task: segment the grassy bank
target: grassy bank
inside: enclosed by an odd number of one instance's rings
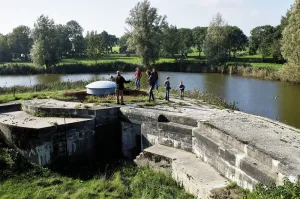
[[[55,82],[46,84],[42,84],[33,86],[20,86],[0,88],[0,103],[6,103],[12,101],[18,100],[23,101],[21,100],[41,99],[45,99],[49,98],[67,101],[79,101],[85,103],[103,104],[104,103],[115,103],[115,99],[114,96],[106,96],[102,97],[92,96],[88,96],[79,99],[73,95],[69,95],[65,92],[72,92],[84,90],[86,85],[97,80],[92,80],[88,81],[62,82],[63,83]],[[235,110],[239,110],[238,109],[235,102],[228,102],[224,100],[217,96],[207,93],[203,93],[196,89],[192,91],[186,91],[185,96],[199,101],[199,104],[202,103],[213,105],[220,108],[226,108]],[[145,73],[142,77],[141,83],[142,93],[137,95],[125,95],[125,100],[127,104],[138,103],[143,102],[147,102],[148,98],[147,94],[148,90],[148,85]],[[160,93],[155,93],[157,100],[157,103],[152,103],[146,105],[155,106],[158,102],[159,100],[164,101],[164,94],[165,90],[164,86],[159,88]],[[179,95],[179,91],[172,88],[171,93],[175,98]],[[136,85],[132,82],[125,86],[129,89],[134,90]]]
[[[63,175],[48,169],[38,167],[28,162],[19,155],[16,151],[6,148],[0,147],[0,198],[6,199],[45,198],[70,198],[74,199],[91,198],[120,198],[145,198],[149,199],[160,198],[171,199],[176,198],[181,199],[195,198],[184,191],[171,177],[161,173],[155,172],[147,168],[140,168],[128,165],[124,165],[108,176],[104,173],[95,172],[89,179],[83,179],[71,177],[67,177]],[[72,166],[77,167],[76,164]]]

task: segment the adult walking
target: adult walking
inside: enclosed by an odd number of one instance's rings
[[[123,93],[124,87],[124,83],[130,83],[130,81],[126,81],[122,75],[121,75],[120,71],[117,71],[117,76],[113,77],[112,75],[111,77],[114,81],[115,79],[116,85],[116,98],[117,104],[120,104],[119,96],[120,98],[121,96],[121,105],[126,105],[124,104]]]
[[[149,85],[149,102],[150,102],[152,98],[153,102],[155,100],[154,96],[153,91],[155,87],[156,78],[155,69],[153,69],[148,79]]]
[[[140,82],[142,75],[142,74],[139,68],[137,66],[135,74],[135,80],[136,90],[140,90]]]

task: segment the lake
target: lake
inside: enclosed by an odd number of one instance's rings
[[[203,92],[207,92],[219,96],[229,102],[238,102],[237,107],[243,111],[249,113],[262,116],[283,122],[295,127],[300,128],[300,85],[289,84],[285,82],[260,80],[260,79],[249,78],[237,76],[232,76],[220,74],[207,74],[187,73],[165,72],[159,72],[159,83],[163,84],[166,76],[170,76],[171,87],[178,87],[180,81],[182,80],[187,90],[191,90],[198,88]],[[60,81],[58,82],[69,81],[88,80],[92,79],[109,78],[111,73],[107,73],[103,74],[50,74],[46,75],[14,76],[0,76],[0,87],[19,85],[28,86],[38,84],[45,84],[49,82]],[[132,79],[134,77],[134,73],[124,73],[123,76],[128,79]]]

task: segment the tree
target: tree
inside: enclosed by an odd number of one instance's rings
[[[48,67],[57,63],[58,63],[59,59],[59,43],[57,35],[56,27],[53,20],[48,18],[47,16],[41,15],[37,20],[34,26],[33,36],[34,40],[34,44],[31,50],[31,57],[34,63],[37,65],[41,66],[45,64],[47,68]]]
[[[222,18],[222,16],[219,12],[213,19],[210,24],[208,28],[207,34],[205,40],[205,44],[204,52],[206,56],[207,60],[208,63],[213,64],[219,64],[226,61],[228,56],[228,52],[226,40],[226,32],[227,22],[225,22]]]
[[[32,38],[31,37],[31,32],[30,28],[26,26],[21,25],[13,29],[13,32],[8,35],[8,44],[10,48],[12,53],[13,53],[15,58],[23,58],[26,60],[28,60],[28,55],[30,54],[30,50],[32,46],[33,42]]]
[[[36,40],[33,45],[31,51],[30,55],[33,61],[33,63],[34,63],[39,66],[43,66],[45,63],[46,58],[46,54],[45,50],[44,41],[40,40]]]
[[[180,48],[180,37],[179,32],[176,26],[172,26],[171,24],[171,26],[164,29],[163,32],[162,49],[163,53],[166,54],[171,55],[176,61],[177,59],[175,55],[176,54],[179,52]]]
[[[207,27],[196,27],[192,30],[194,45],[196,48],[199,54],[199,58],[201,56],[201,52],[203,51],[204,46],[205,38],[207,34]]]
[[[101,57],[105,50],[105,44],[103,39],[103,35],[101,34],[97,34],[97,31],[91,31],[90,33],[88,32],[86,37],[87,45],[87,54],[89,57],[94,59],[97,64],[97,60]]]
[[[66,26],[67,26],[69,33],[69,38],[72,44],[72,53],[74,56],[78,56],[83,53],[84,49],[84,44],[83,29],[77,21],[73,20],[67,22]]]
[[[287,60],[289,64],[293,65],[296,67],[300,68],[300,17],[300,0],[296,0],[292,8],[288,22],[288,24],[284,30],[283,32],[282,47],[282,53],[283,57]]]
[[[111,54],[112,52],[113,47],[117,45],[118,39],[115,35],[110,35],[109,33],[109,36],[108,49],[109,47]]]
[[[267,56],[271,55],[271,48],[273,41],[273,37],[275,32],[275,28],[274,27],[269,25],[264,25],[266,26],[259,26],[251,30],[251,34],[249,44],[249,54],[256,54],[258,50],[262,54],[262,58],[264,58]]]
[[[120,48],[119,51],[119,53],[130,53],[129,49],[128,51],[128,46],[127,42],[130,36],[129,34],[124,34],[123,37],[122,35],[118,41],[118,44]]]
[[[70,55],[72,48],[72,44],[69,38],[69,30],[67,26],[59,24],[60,25],[56,25],[56,30],[58,45],[58,52],[61,59],[63,57],[61,56],[66,56]]]
[[[102,38],[103,44],[105,49],[105,53],[107,53],[108,55],[109,49],[109,38],[110,40],[109,35],[106,31],[104,31],[100,33],[100,35]]]
[[[166,17],[158,15],[157,9],[151,6],[149,0],[145,0],[138,3],[130,12],[130,14],[126,21],[130,28],[128,43],[131,50],[135,50],[141,59],[142,64],[146,65],[146,67],[150,67],[150,63],[155,63],[159,58],[160,45],[161,41],[162,28],[166,26]]]
[[[187,57],[188,53],[191,51],[191,47],[192,47],[194,43],[193,41],[193,37],[192,30],[187,28],[181,28],[179,29],[180,41],[180,51],[182,55],[183,56]]]
[[[273,43],[271,47],[271,53],[273,58],[276,62],[277,63],[283,63],[285,62],[285,58],[284,60],[281,50],[282,46],[282,35],[283,31],[288,24],[288,21],[291,15],[291,9],[289,9],[284,17],[283,15],[281,19],[281,24],[276,27],[275,28],[275,32],[273,36]]]
[[[236,26],[227,26],[226,29],[226,38],[229,54],[229,58],[232,51],[233,54],[235,58],[236,56],[236,52],[238,51],[245,50],[245,48],[248,42],[248,39],[241,29]]]
[[[2,62],[11,61],[12,59],[12,58],[9,46],[8,45],[7,36],[5,36],[1,34],[0,35],[0,62]]]

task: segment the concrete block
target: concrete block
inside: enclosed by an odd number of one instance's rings
[[[197,198],[206,199],[210,198],[212,190],[225,187],[227,183],[227,180],[221,176],[209,165],[197,159],[194,154],[170,147],[160,145],[156,145],[146,149],[143,153],[143,157],[136,161],[138,165],[149,166],[156,170],[162,171],[168,174],[171,174],[176,181],[183,186],[185,190],[196,196]]]

